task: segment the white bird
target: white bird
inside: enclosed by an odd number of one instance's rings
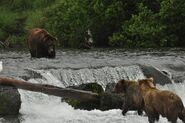
[[[3,69],[2,60],[1,62],[0,60],[0,73]]]

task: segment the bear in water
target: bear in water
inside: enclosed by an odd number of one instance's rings
[[[144,106],[144,102],[141,91],[139,85],[140,84],[136,81],[127,80],[121,79],[123,80],[119,80],[116,84],[114,89],[115,93],[123,93],[125,94],[125,98],[126,98],[124,102],[123,101],[122,110],[122,114],[124,115],[128,112],[126,111],[133,110],[137,110],[139,115],[142,115],[142,113]]]
[[[170,91],[164,90],[163,91],[156,88],[153,78],[148,78],[146,79],[138,80],[140,88],[141,89],[144,100],[145,107],[145,111],[148,117],[149,123],[154,123],[154,122],[159,120],[159,115],[163,115],[162,116],[167,118],[169,122],[176,123],[178,117],[185,123],[185,111],[183,103],[180,97],[174,93]]]
[[[27,36],[27,41],[28,45],[31,55],[31,57],[42,58],[40,57],[53,58],[55,57],[55,47],[56,41],[57,39],[50,34],[44,29],[39,28],[35,28],[30,31],[29,32]]]

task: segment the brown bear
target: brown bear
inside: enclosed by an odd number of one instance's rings
[[[27,41],[28,45],[31,55],[31,57],[42,58],[40,57],[53,58],[55,57],[55,47],[56,41],[57,39],[50,34],[44,29],[39,28],[35,28],[30,31],[29,32],[27,36]]]
[[[133,110],[137,110],[139,115],[142,115],[142,113],[144,106],[144,102],[141,91],[139,85],[140,84],[136,81],[127,80],[121,79],[123,80],[119,80],[116,84],[114,88],[114,91],[117,93],[123,93],[125,94],[125,98],[126,98],[124,102],[123,101],[122,110],[122,114],[124,115],[128,112],[126,111]]]
[[[169,122],[176,123],[178,117],[185,123],[185,111],[183,103],[180,97],[174,93],[170,91],[164,90],[163,91],[156,88],[155,84],[154,83],[153,78],[148,78],[146,79],[138,80],[139,84],[140,87],[143,95],[145,107],[145,111],[148,117],[149,123],[154,123],[154,122],[159,120],[159,115],[163,115],[162,116],[167,118]]]

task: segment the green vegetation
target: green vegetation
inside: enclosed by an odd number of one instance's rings
[[[185,45],[184,37],[185,33],[185,1],[181,0],[2,0],[0,3],[0,41],[9,44],[17,44],[22,46],[26,46],[25,38],[27,31],[35,27],[46,28],[48,31],[59,39],[58,45],[62,47],[77,48],[84,42],[84,38],[88,29],[91,30],[95,47],[125,47],[129,48],[142,47],[146,48],[149,47],[184,47]]]

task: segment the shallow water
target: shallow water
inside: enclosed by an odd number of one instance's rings
[[[26,51],[0,51],[0,59],[3,63],[3,70],[0,74],[2,76],[9,76],[24,79],[34,83],[43,83],[55,85],[63,87],[67,86],[95,81],[105,87],[106,83],[111,82],[115,82],[121,78],[136,79],[142,78],[144,77],[141,71],[137,68],[137,64],[147,64],[152,65],[160,69],[160,70],[164,70],[170,73],[172,79],[176,82],[180,82],[182,83],[168,84],[163,86],[157,85],[158,88],[171,90],[179,95],[185,104],[185,77],[184,79],[185,71],[185,51],[182,49],[165,49],[155,50],[151,49],[143,50],[134,50],[112,49],[96,49],[94,50],[57,50],[57,55],[55,59],[48,59],[44,58],[38,59],[31,59],[30,54]],[[21,90],[18,91],[21,93],[21,98],[22,102],[20,112],[21,115],[18,120],[22,123],[51,123],[49,122],[58,123],[92,123],[96,122],[107,123],[111,122],[116,123],[148,123],[147,116],[139,116],[133,111],[128,112],[125,117],[121,115],[121,110],[117,109],[105,111],[95,110],[90,111],[82,110],[77,110],[72,107],[64,102],[63,103],[59,97],[49,96],[44,94],[32,92]],[[159,123],[165,123],[168,121],[164,118],[160,118]],[[13,122],[2,118],[0,120],[2,122]],[[177,123],[182,123],[179,119]]]

